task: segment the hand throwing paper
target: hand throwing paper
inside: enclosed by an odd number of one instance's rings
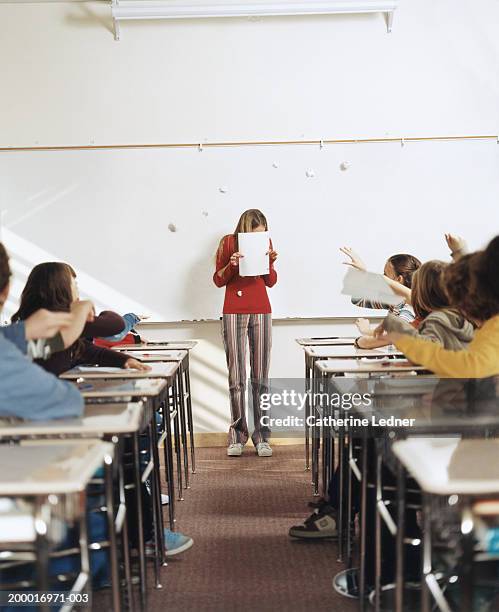
[[[394,306],[399,304],[403,301],[402,297],[395,294],[381,274],[362,271],[353,268],[349,268],[344,278],[342,293],[355,298],[361,298],[375,301]]]
[[[268,252],[270,248],[270,240],[268,232],[248,232],[248,233],[238,233],[238,251],[245,256],[239,259],[239,272],[240,276],[254,276],[265,275],[269,273],[269,257]]]

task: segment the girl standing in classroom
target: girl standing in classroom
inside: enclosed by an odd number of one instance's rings
[[[249,435],[245,409],[246,381],[246,352],[249,341],[253,412],[255,429],[251,437],[259,457],[272,457],[272,450],[269,443],[270,429],[261,425],[260,396],[267,391],[271,349],[272,329],[271,307],[267,293],[267,287],[273,287],[277,281],[277,274],[273,266],[277,256],[269,240],[269,273],[262,276],[241,277],[239,273],[239,259],[245,255],[239,252],[238,243],[238,233],[269,231],[267,221],[261,210],[249,209],[242,214],[233,234],[226,235],[221,239],[216,255],[216,268],[213,278],[216,287],[225,287],[225,296],[222,320],[222,333],[228,368],[231,411],[231,424],[229,430],[227,456],[241,456]]]

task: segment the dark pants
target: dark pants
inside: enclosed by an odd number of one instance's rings
[[[374,488],[368,486],[367,492],[366,515],[366,582],[371,588],[374,584],[375,570],[375,532],[376,510],[376,492]],[[382,519],[381,527],[382,562],[381,567],[382,584],[394,583],[396,562],[395,552],[395,538],[390,532]],[[409,581],[420,581],[420,547],[405,546],[405,578]],[[421,531],[417,523],[417,514],[415,509],[406,509],[405,516],[405,531],[406,537],[415,538],[421,538]],[[338,468],[332,476],[328,488],[329,503],[336,511],[339,507],[340,480]],[[374,441],[369,439],[367,460],[368,470],[368,485],[374,483],[376,459]],[[352,476],[352,521],[360,509],[360,484],[356,477]],[[393,473],[387,467],[383,466],[382,471],[383,484],[387,486],[396,486],[396,479]],[[412,505],[420,503],[420,493],[407,493],[406,498],[406,503]],[[387,506],[392,517],[396,523],[396,504]],[[409,479],[406,485],[412,489],[418,488],[413,480]],[[395,499],[395,492],[388,492],[390,499]],[[354,452],[360,465],[360,458],[359,453]]]

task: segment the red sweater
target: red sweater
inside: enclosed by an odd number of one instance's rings
[[[271,308],[267,293],[266,287],[273,287],[277,281],[277,274],[271,262],[270,265],[269,274],[263,276],[249,277],[241,277],[238,272],[238,266],[230,266],[230,257],[236,250],[236,239],[232,234],[224,237],[221,251],[217,254],[216,269],[213,279],[216,286],[221,287],[226,286],[223,314],[266,314],[271,313]],[[226,266],[223,276],[219,276],[218,271]],[[272,242],[269,247],[272,248]]]

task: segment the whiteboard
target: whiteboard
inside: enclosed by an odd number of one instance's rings
[[[96,301],[99,308],[109,307],[124,313],[132,310],[150,314],[157,321],[216,319],[221,315],[224,291],[213,284],[214,256],[220,237],[233,231],[242,211],[259,207],[268,217],[270,234],[279,256],[276,266],[279,282],[269,292],[275,318],[298,318],[358,316],[367,312],[354,306],[340,293],[345,267],[338,247],[348,244],[359,252],[372,270],[382,271],[385,259],[395,252],[409,252],[424,260],[432,258],[448,259],[444,231],[465,235],[471,248],[479,248],[499,231],[499,145],[491,140],[397,143],[332,144],[323,146],[295,145],[192,148],[122,149],[0,152],[0,208],[2,212],[2,239],[11,253],[16,280],[8,307],[12,310],[30,268],[37,263],[51,259],[65,260],[78,270],[81,293]]]

